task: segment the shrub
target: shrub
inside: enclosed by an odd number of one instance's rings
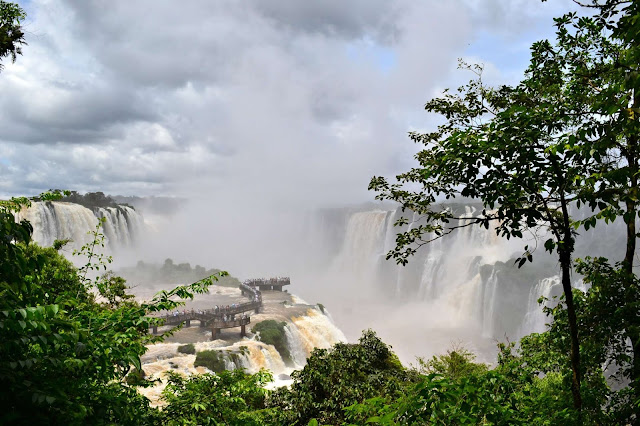
[[[280,354],[283,360],[287,364],[292,364],[291,356],[287,346],[287,342],[284,327],[286,326],[286,322],[280,322],[273,320],[265,320],[252,327],[253,333],[259,333],[258,339],[266,344],[273,345]]]
[[[225,371],[225,367],[224,358],[222,354],[215,350],[205,350],[197,353],[196,358],[194,362],[194,367],[202,366],[207,368],[212,371],[218,373]]]
[[[195,354],[196,352],[196,350],[194,344],[190,343],[188,344],[182,345],[178,347],[177,351],[180,353],[187,354]]]
[[[126,383],[131,386],[134,386],[142,384],[145,380],[146,375],[144,371],[145,370],[134,368],[129,372],[125,378]]]

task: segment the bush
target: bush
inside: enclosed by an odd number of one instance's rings
[[[196,354],[196,350],[194,344],[190,343],[188,344],[182,345],[178,347],[177,351],[180,353],[187,354]]]
[[[225,371],[225,367],[224,358],[218,351],[214,350],[205,350],[197,353],[196,358],[194,362],[194,367],[202,366],[208,368],[210,371],[218,373]]]
[[[258,339],[266,344],[273,345],[280,354],[285,364],[291,364],[292,362],[290,353],[288,349],[286,337],[284,329],[286,322],[280,322],[273,320],[265,320],[252,327],[252,333],[259,333]]]
[[[125,378],[126,383],[131,386],[134,386],[142,384],[145,381],[146,373],[141,369],[134,368],[129,372]]]
[[[294,381],[290,388],[279,388],[270,395],[267,402],[269,407],[279,409],[282,416],[279,424],[296,425],[306,425],[314,418],[321,424],[342,424],[346,421],[344,410],[348,407],[374,397],[380,398],[386,404],[401,397],[412,384],[413,373],[406,370],[389,346],[385,344],[370,330],[364,332],[357,344],[336,343],[331,349],[314,349],[303,370],[293,372],[291,376]],[[354,424],[363,424],[369,418],[365,416]]]

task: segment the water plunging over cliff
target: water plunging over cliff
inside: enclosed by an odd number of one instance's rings
[[[341,294],[355,293],[353,308],[347,306],[339,323],[344,327],[344,318],[364,312],[365,308],[356,302],[375,294],[377,298],[369,297],[382,304],[369,310],[380,311],[379,316],[395,317],[393,310],[404,311],[414,325],[422,312],[420,323],[443,322],[489,340],[506,337],[515,340],[525,332],[542,331],[548,321],[536,301],[541,296],[548,296],[548,287],[559,270],[556,255],[545,253],[542,247],[543,236],[536,242],[532,233],[521,239],[506,239],[496,235],[495,229],[487,229],[475,225],[461,228],[442,238],[423,245],[404,267],[396,265],[393,259],[385,260],[386,254],[395,246],[397,232],[408,230],[420,224],[419,218],[411,212],[403,212],[398,208],[386,210],[343,210],[342,226],[335,218],[336,211],[331,212],[332,223],[342,227],[341,241],[329,242],[326,247],[339,247],[326,267],[329,272],[322,283],[332,283]],[[611,257],[609,248],[616,245],[616,228],[602,225],[594,232],[582,232],[577,241],[576,257],[589,253],[594,256],[605,249]],[[463,218],[457,225],[466,225],[469,219],[481,213],[481,205],[452,204],[447,207],[455,210],[457,216]],[[540,247],[534,254],[534,261],[518,269],[513,260],[524,253],[524,246],[535,247],[537,242]],[[402,214],[409,219],[409,224],[398,228],[393,224]],[[335,230],[327,230],[326,235],[336,235]],[[457,339],[455,332],[450,332],[450,339]],[[366,318],[375,323],[376,318]]]
[[[28,209],[24,209],[16,215],[19,220],[26,219],[30,221],[33,227],[33,240],[43,246],[51,246],[55,240],[71,239],[73,248],[78,248],[93,239],[87,232],[95,230],[99,218],[105,218],[103,232],[106,238],[107,246],[111,249],[131,246],[143,229],[144,223],[142,216],[129,206],[106,207],[97,207],[92,210],[78,204],[54,201],[55,202],[34,202]]]

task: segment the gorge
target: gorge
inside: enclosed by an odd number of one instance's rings
[[[560,293],[556,260],[540,248],[534,254],[534,262],[518,270],[513,260],[521,254],[524,246],[537,244],[534,233],[521,240],[500,239],[491,228],[468,227],[422,247],[405,267],[384,258],[395,243],[396,229],[393,224],[403,213],[393,206],[377,206],[316,210],[290,227],[301,230],[293,243],[275,247],[283,252],[278,270],[290,270],[295,285],[293,291],[307,300],[324,303],[332,313],[338,328],[343,330],[348,340],[354,341],[364,329],[372,328],[393,345],[403,362],[410,363],[418,356],[430,356],[441,352],[455,342],[463,343],[489,361],[494,357],[496,341],[507,339],[513,341],[533,331],[543,331],[548,321],[537,301],[541,295],[551,299]],[[30,219],[34,227],[34,239],[44,245],[50,245],[56,239],[68,238],[86,242],[86,232],[94,228],[98,217],[106,217],[104,228],[110,249],[119,250],[138,242],[142,247],[149,231],[162,234],[162,230],[148,231],[145,227],[142,215],[129,206],[88,208],[75,204],[59,202],[38,202],[19,216]],[[577,237],[577,257],[583,253],[617,255],[616,241],[621,232],[615,224],[598,228]],[[290,331],[287,336],[292,354],[309,353],[309,346]],[[465,205],[450,205],[469,217],[480,213],[481,205],[469,203]],[[148,296],[158,289],[145,284],[136,290]],[[334,338],[327,340],[323,346],[345,337],[332,330]],[[247,272],[235,266],[238,275],[247,277]],[[581,286],[580,277],[575,276],[574,285]],[[427,339],[415,339],[416,333]],[[244,255],[255,256],[249,249]],[[217,240],[224,247],[227,241]],[[334,327],[329,320],[325,326]]]

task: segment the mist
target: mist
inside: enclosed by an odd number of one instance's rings
[[[366,188],[372,175],[391,176],[411,168],[417,148],[405,135],[410,130],[431,130],[439,121],[422,113],[425,101],[471,78],[456,69],[457,58],[484,63],[488,84],[518,82],[527,63],[529,43],[553,35],[552,18],[573,8],[571,0],[542,3],[538,0],[470,1],[310,1],[191,2],[182,5],[147,1],[110,3],[108,7],[94,2],[36,0],[24,3],[28,45],[15,64],[7,63],[0,79],[0,171],[2,196],[33,194],[52,188],[143,196],[174,196],[184,200],[176,213],[168,215],[141,209],[149,230],[134,248],[115,253],[116,266],[172,260],[224,269],[241,279],[277,275],[292,276],[291,292],[313,303],[323,303],[351,341],[365,328],[373,328],[400,353],[403,361],[444,351],[450,342],[461,340],[488,353],[494,341],[479,335],[473,320],[458,317],[446,306],[414,300],[393,300],[378,287],[391,284],[356,259],[341,257],[347,229],[347,213],[332,227],[318,227],[319,212],[330,208],[350,210],[364,203],[380,208]]]

